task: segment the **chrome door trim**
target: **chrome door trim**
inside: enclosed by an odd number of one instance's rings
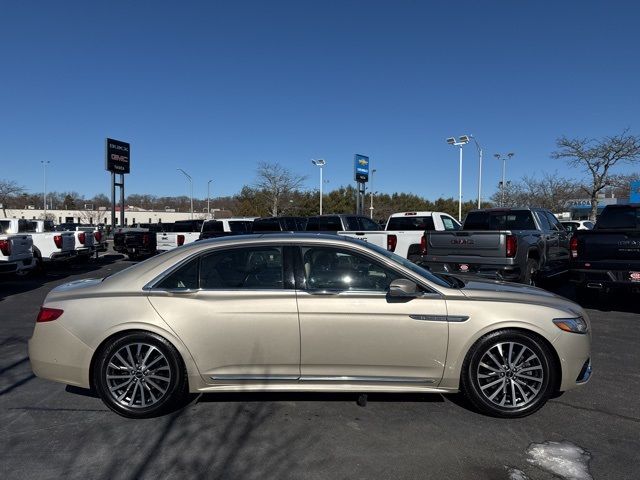
[[[415,320],[426,321],[449,322],[463,322],[469,319],[469,316],[458,316],[436,315],[426,315],[412,314],[408,316]]]
[[[287,380],[296,381],[299,379],[299,375],[282,375],[278,374],[270,375],[253,375],[249,374],[245,375],[222,374],[218,375],[211,375],[210,378],[215,381],[229,380],[234,381],[245,381],[268,380]]]
[[[377,376],[301,376],[299,381],[314,382],[371,382],[386,383],[390,382],[395,383],[426,383],[431,384],[435,383],[435,380],[423,378],[407,377]]]

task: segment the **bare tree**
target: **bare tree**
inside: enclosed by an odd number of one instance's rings
[[[621,134],[604,138],[600,140],[582,138],[572,139],[563,136],[557,140],[558,151],[552,153],[552,157],[556,159],[565,159],[570,166],[582,168],[585,172],[591,176],[590,183],[584,188],[590,196],[591,209],[590,218],[594,222],[597,214],[598,194],[606,188],[611,169],[620,163],[634,163],[640,160],[640,137],[628,133],[626,128]]]
[[[3,216],[6,217],[6,206],[9,199],[17,195],[19,195],[25,192],[25,189],[14,181],[0,180],[0,204],[2,204]]]
[[[281,210],[280,205],[283,199],[289,196],[294,192],[300,189],[306,177],[295,174],[277,163],[272,163],[260,162],[257,171],[257,176],[254,187],[260,191],[269,205],[270,214],[276,217]]]

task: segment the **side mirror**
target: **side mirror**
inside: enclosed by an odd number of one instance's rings
[[[412,281],[405,279],[397,279],[392,281],[389,287],[389,295],[393,297],[415,297],[418,292],[418,288],[416,283]]]

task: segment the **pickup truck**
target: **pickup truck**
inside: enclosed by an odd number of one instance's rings
[[[538,208],[502,208],[470,211],[465,219],[462,230],[447,232],[425,231],[425,250],[417,263],[435,272],[474,274],[485,277],[534,285],[539,281],[567,271],[569,263],[569,245],[568,234],[554,215],[549,211]]]
[[[47,220],[23,220],[26,224],[25,231],[32,235],[34,253],[34,257],[38,268],[42,268],[46,264],[70,260],[76,257],[75,242],[75,234],[70,231],[57,231],[53,221]]]
[[[413,212],[402,212],[393,214],[388,218],[384,231],[369,218],[364,216],[341,214],[310,217],[307,226],[307,231],[319,231],[327,233],[335,233],[375,244],[412,261],[419,259],[424,245],[424,230],[457,230],[461,228],[460,224],[446,213],[438,212]]]
[[[252,233],[253,229],[253,223],[256,217],[236,217],[238,218],[216,219],[207,220],[203,223],[199,239],[200,240],[211,238],[216,238],[224,236],[248,234]]]
[[[270,233],[277,232],[300,231],[305,231],[305,227],[307,223],[307,218],[296,216],[283,216],[279,217],[264,217],[255,219],[252,226],[252,233]]]
[[[136,260],[142,257],[150,256],[157,253],[157,234],[163,230],[161,224],[141,224],[135,227],[124,227],[118,228],[114,231],[113,244],[113,248],[115,252],[126,254],[130,260]]]
[[[96,248],[95,246],[94,227],[73,223],[66,223],[56,226],[56,230],[60,232],[69,231],[73,233],[75,238],[75,246],[76,258],[78,261],[85,262],[90,259]]]
[[[35,268],[32,237],[28,234],[13,232],[10,219],[0,219],[0,274],[12,274],[23,275],[28,273]]]
[[[199,240],[204,220],[185,220],[172,223],[162,223],[163,231],[156,234],[157,250],[160,252],[168,251],[183,245]]]
[[[570,241],[570,272],[569,279],[576,284],[578,297],[584,298],[590,292],[623,289],[640,292],[640,204],[631,204],[627,205],[609,205],[604,208],[597,221],[593,230],[576,230]]]

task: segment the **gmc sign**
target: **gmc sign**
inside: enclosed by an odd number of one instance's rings
[[[107,171],[120,174],[126,174],[130,173],[130,144],[122,141],[106,138],[106,158],[105,167]]]

